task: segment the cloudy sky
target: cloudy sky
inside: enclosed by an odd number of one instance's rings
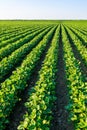
[[[0,19],[87,19],[87,0],[0,0]]]

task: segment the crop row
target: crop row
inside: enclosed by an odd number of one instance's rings
[[[39,29],[37,27],[35,30],[34,26],[33,28],[26,29],[24,32],[23,30],[16,34],[11,33],[14,35],[11,37],[9,37],[10,35],[8,33],[8,37],[9,38],[5,40],[4,38],[4,40],[2,39],[6,36],[2,37],[0,44],[1,42],[0,46],[0,50],[3,46],[4,47],[9,44],[13,44],[12,43],[17,41],[18,40],[30,34],[31,33],[32,33],[37,30]]]
[[[63,27],[62,28],[62,38],[64,53],[65,69],[66,73],[67,83],[69,98],[69,103],[67,107],[66,107],[70,112],[70,120],[72,120],[74,122],[75,130],[79,130],[83,129],[86,130],[87,126],[87,114],[86,103],[86,99],[87,83],[84,83],[83,81],[83,77],[81,73],[80,66],[79,68],[79,63],[75,58],[73,53],[69,42],[68,37]]]
[[[18,130],[22,130],[27,129],[27,130],[31,129],[36,130],[36,129],[41,130],[50,130],[51,123],[52,117],[52,112],[53,104],[56,99],[55,93],[56,83],[55,84],[56,78],[57,66],[58,60],[58,56],[59,38],[59,26],[56,30],[55,34],[52,41],[51,45],[48,51],[42,66],[41,70],[39,72],[38,81],[37,81],[35,86],[33,87],[29,93],[29,98],[27,102],[25,104],[28,110],[28,111],[24,116],[24,120],[18,128]]]
[[[6,57],[12,53],[14,51],[20,47],[28,42],[32,39],[37,35],[42,32],[42,31],[46,29],[47,28],[44,28],[40,29],[35,32],[31,33],[31,32],[30,30],[30,35],[25,36],[25,37],[18,40],[18,41],[11,43],[13,44],[8,44],[7,46],[2,48],[1,50],[0,48],[0,60],[1,60],[5,57]]]
[[[22,58],[25,58],[26,55],[38,44],[50,29],[51,28],[48,28],[46,29],[36,36],[29,42],[26,44],[25,44],[16,50],[10,55],[9,56],[4,58],[0,63],[0,80],[1,82],[8,73],[9,75],[9,71],[10,72],[14,69],[17,64],[22,63],[20,62],[24,59]]]
[[[82,33],[79,31],[73,28],[69,27],[70,30],[81,40],[83,45],[86,47],[87,47],[87,37],[86,39],[87,36]]]
[[[81,33],[85,35],[87,35],[87,31],[80,28],[72,27],[73,28],[80,32]]]
[[[85,65],[87,66],[87,49],[82,43],[78,37],[68,28],[66,27],[67,30],[69,35],[71,38],[71,39],[79,52]]]
[[[49,43],[53,35],[56,28],[57,27],[53,27],[49,32],[43,39],[36,47],[36,48],[33,49],[29,55],[27,55],[26,59],[22,62],[21,66],[16,69],[11,76],[7,79],[1,84],[0,99],[0,119],[1,117],[0,125],[0,129],[2,130],[5,126],[5,125],[8,121],[8,117],[10,113],[15,105],[15,104],[18,100],[19,99],[17,94],[19,93],[17,92],[24,90],[26,86],[27,88],[27,83],[31,76],[31,75],[35,69],[35,68],[39,61],[41,57],[41,56],[45,50],[46,47]]]
[[[7,39],[6,36],[3,36],[0,42],[1,43],[0,46],[0,50],[3,46],[4,47],[9,44],[12,44],[13,42],[17,42],[16,41],[21,39],[22,38],[23,38],[28,35],[36,31],[42,29],[40,28],[44,28],[41,26],[37,27],[39,26],[35,26],[31,27],[33,26],[30,27],[26,29],[27,28],[23,29],[22,29],[17,32],[10,34],[6,35],[9,37]],[[46,27],[47,27],[45,24],[44,29]],[[3,39],[4,37],[4,41]],[[6,41],[5,39],[6,37]]]
[[[18,35],[18,33],[19,35],[21,31],[22,32],[24,30],[28,30],[28,29],[33,27],[31,26],[28,28],[27,27],[18,29],[15,28],[14,31],[11,32],[11,33],[0,35],[0,42],[4,40],[6,40],[10,38]]]
[[[10,26],[8,27],[4,26],[0,26],[0,38],[4,36],[8,36],[9,33],[9,35],[15,32],[16,31],[21,30],[21,27],[17,26],[16,26],[12,28]],[[22,28],[23,28],[23,27],[22,26]]]

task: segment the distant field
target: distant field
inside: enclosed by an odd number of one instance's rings
[[[18,21],[0,21],[0,130],[44,130],[87,130],[87,21],[49,21],[51,20],[45,21]]]

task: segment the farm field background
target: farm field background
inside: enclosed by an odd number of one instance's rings
[[[42,21],[38,20],[32,21],[25,20],[19,21],[14,20],[12,21],[0,21],[0,130],[61,130],[87,130],[87,20],[76,21],[72,20],[64,21],[50,20]]]

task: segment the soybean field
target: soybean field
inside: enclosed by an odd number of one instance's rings
[[[13,20],[15,21],[0,21],[0,130],[87,130],[87,21],[59,21],[55,20],[39,21],[38,20],[34,21],[23,21],[19,21]]]

